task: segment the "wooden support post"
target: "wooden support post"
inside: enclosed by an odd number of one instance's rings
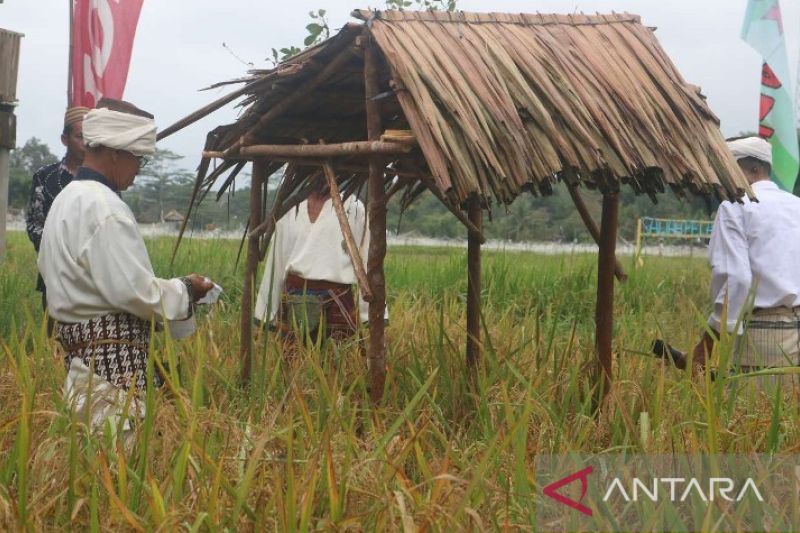
[[[473,232],[468,232],[468,252],[467,256],[468,270],[467,305],[467,330],[466,357],[467,367],[471,370],[475,369],[480,359],[481,346],[480,335],[481,324],[480,320],[481,308],[481,239]],[[482,211],[479,198],[475,196],[468,201],[468,219],[479,231],[482,227]]]
[[[6,250],[6,220],[8,204],[8,195],[10,176],[10,151],[7,147],[0,146],[0,263],[4,262]]]
[[[385,385],[386,365],[385,329],[384,318],[386,302],[384,267],[384,260],[386,253],[386,201],[384,191],[384,181],[385,161],[381,155],[372,155],[369,160],[368,207],[370,239],[367,274],[372,294],[372,300],[369,304],[369,341],[368,352],[370,379],[370,399],[376,404],[381,401]],[[370,39],[365,48],[364,66],[367,127],[368,139],[378,141],[382,132],[382,124],[379,105],[373,98],[380,93],[378,64],[379,60],[377,45]]]
[[[598,282],[596,308],[596,336],[595,343],[597,358],[597,386],[596,407],[601,407],[605,398],[610,390],[612,379],[612,350],[614,291],[615,251],[617,236],[619,193],[608,193],[603,195],[598,262]]]
[[[345,211],[332,166],[329,162],[322,165],[328,185],[331,198],[342,232],[347,250],[349,256],[357,279],[361,296],[366,302],[372,301],[372,296],[362,258],[355,240]]]
[[[240,353],[242,363],[241,378],[242,385],[247,385],[250,380],[252,368],[253,338],[252,340],[253,309],[256,281],[256,276],[259,259],[259,236],[255,235],[248,238],[247,260],[242,297]],[[267,162],[263,160],[254,160],[253,165],[250,196],[250,216],[249,227],[258,227],[261,221],[263,184],[267,177]]]
[[[582,197],[575,186],[571,184],[566,184],[574,204],[586,227],[592,237],[599,246],[600,242],[600,231],[597,227],[596,223],[589,212]],[[614,258],[615,265],[614,274],[619,281],[624,281],[628,278],[621,264]]]

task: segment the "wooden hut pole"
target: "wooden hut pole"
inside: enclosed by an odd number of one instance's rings
[[[603,194],[598,261],[598,282],[596,308],[596,351],[598,360],[597,373],[597,407],[601,406],[603,401],[610,390],[612,379],[612,348],[614,293],[615,255],[618,220],[619,192]]]
[[[600,231],[597,226],[582,197],[576,187],[570,183],[566,185],[575,206],[587,229],[594,240],[599,246],[600,240]],[[623,282],[627,279],[627,275],[619,261],[615,257],[615,276],[619,281]]]
[[[256,284],[255,280],[259,259],[259,236],[251,234],[248,239],[247,261],[242,296],[241,327],[240,354],[242,363],[241,376],[242,385],[247,385],[251,378],[253,345],[252,337],[254,288]],[[253,162],[250,196],[250,215],[249,224],[251,228],[259,226],[261,222],[263,185],[267,178],[268,166],[266,160],[258,159]]]
[[[481,345],[480,340],[481,316],[481,243],[480,234],[468,232],[468,252],[467,256],[468,268],[467,311],[467,332],[466,353],[467,367],[471,370],[475,369],[480,358]],[[468,219],[480,231],[482,227],[482,211],[479,198],[475,196],[468,201]]]
[[[370,381],[370,395],[373,403],[378,403],[382,399],[385,382],[385,328],[384,319],[386,294],[385,289],[384,260],[386,253],[386,202],[384,192],[384,180],[385,160],[379,155],[372,155],[369,160],[368,210],[370,238],[368,253],[367,274],[372,294],[372,300],[369,304],[369,343],[368,350]],[[367,129],[368,140],[379,140],[382,130],[382,124],[378,102],[372,98],[379,94],[378,48],[370,37],[365,49],[364,64]]]

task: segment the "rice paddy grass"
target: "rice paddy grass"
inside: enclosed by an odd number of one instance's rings
[[[800,431],[796,390],[771,397],[725,382],[690,376],[644,354],[657,336],[685,349],[696,341],[707,314],[708,269],[703,258],[648,258],[636,269],[625,259],[630,278],[616,288],[614,388],[599,417],[592,410],[593,337],[596,276],[595,254],[552,256],[499,252],[484,254],[483,296],[484,354],[475,381],[464,366],[466,259],[463,249],[390,248],[386,266],[390,319],[387,344],[388,377],[382,405],[370,405],[365,380],[367,365],[357,344],[307,346],[288,359],[270,332],[258,337],[252,383],[244,388],[239,385],[239,304],[242,267],[236,265],[238,241],[189,239],[170,267],[172,239],[148,241],[156,273],[163,277],[196,272],[210,276],[226,289],[219,305],[200,314],[198,333],[180,342],[156,334],[152,351],[155,364],[170,363],[166,387],[146,393],[147,416],[137,427],[137,444],[129,451],[107,435],[91,435],[60,398],[66,370],[54,341],[47,336],[35,284],[35,255],[23,233],[12,233],[0,278],[0,530],[235,531],[534,530],[535,455],[573,451],[592,453],[798,453]],[[723,337],[717,357],[728,357],[733,340]]]

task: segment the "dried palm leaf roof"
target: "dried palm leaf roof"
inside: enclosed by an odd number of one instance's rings
[[[283,63],[276,70],[254,72],[244,89],[246,110],[237,122],[211,132],[205,149],[219,152],[235,146],[237,142],[285,144],[350,141],[366,139],[363,76],[363,44],[371,36],[382,53],[386,93],[380,103],[384,128],[411,128],[420,149],[392,162],[392,167],[415,169],[432,178],[438,191],[459,205],[473,194],[507,203],[524,191],[548,193],[555,177],[605,190],[616,190],[622,182],[653,198],[667,185],[677,192],[734,200],[752,191],[726,148],[717,119],[696,87],[686,83],[659,45],[652,30],[642,25],[638,16],[627,14],[595,15],[492,14],[363,10],[352,13],[367,24],[348,24],[336,36]],[[351,169],[354,184],[362,174],[354,160],[342,166]],[[324,71],[336,61],[335,73]],[[288,109],[279,115],[273,111],[282,106]],[[219,176],[219,169],[205,180]]]

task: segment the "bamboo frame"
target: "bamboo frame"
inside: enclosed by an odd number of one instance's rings
[[[374,299],[367,278],[367,274],[358,247],[355,242],[350,225],[348,221],[333,169],[330,163],[327,162],[322,166],[329,189],[331,200],[339,222],[346,245],[347,251],[353,267],[359,287],[361,298],[369,303]]]

